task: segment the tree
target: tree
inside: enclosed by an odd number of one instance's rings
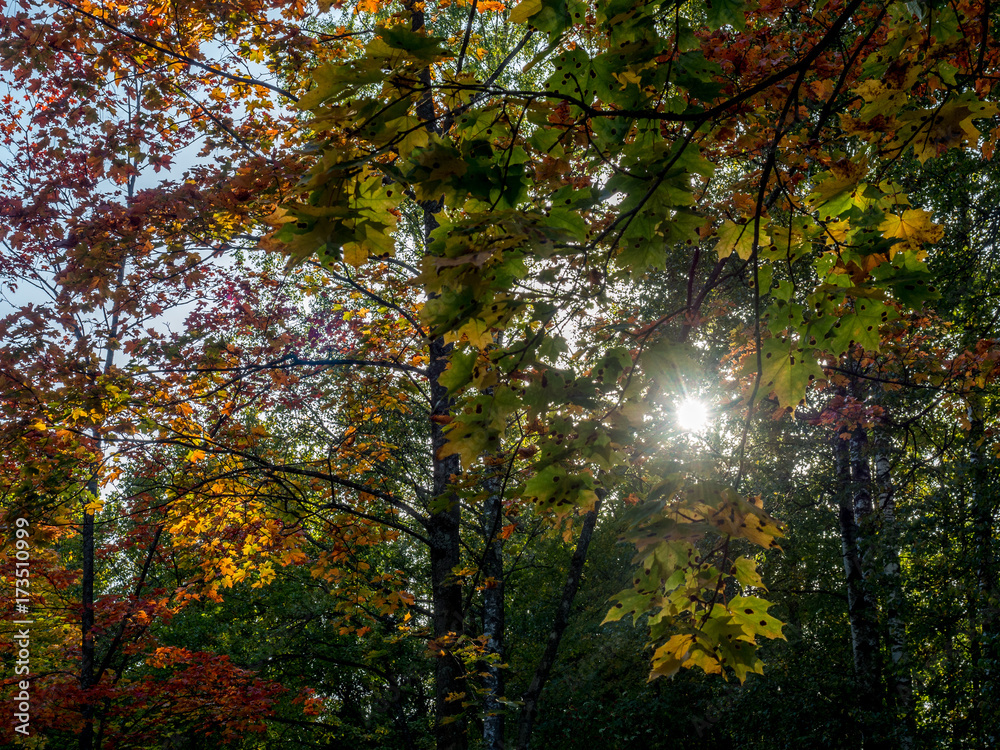
[[[654,394],[679,392],[662,375],[676,367],[705,300],[729,265],[751,277],[747,428],[763,397],[773,393],[779,410],[794,411],[814,382],[870,376],[866,356],[881,351],[881,327],[924,304],[931,278],[924,247],[943,233],[883,172],[909,152],[921,163],[979,138],[975,123],[996,114],[988,98],[988,10],[931,9],[921,19],[902,7],[846,2],[818,9],[665,6],[627,3],[618,7],[523,2],[510,18],[526,25],[525,46],[538,31],[544,36],[531,63],[549,73],[542,87],[500,83],[501,69],[478,79],[462,72],[463,58],[426,33],[419,9],[384,27],[360,59],[319,69],[315,87],[298,105],[311,111],[320,158],[311,169],[303,201],[274,219],[293,258],[320,253],[330,265],[389,253],[396,206],[410,195],[425,211],[425,255],[417,281],[430,296],[422,314],[430,337],[444,333],[461,345],[452,355],[446,383],[462,398],[443,456],[458,454],[467,468],[504,443],[510,423],[538,423],[536,472],[519,493],[545,509],[589,508],[598,485],[613,489],[615,468],[637,465],[622,454],[624,424],[640,434]],[[778,531],[772,522],[722,484],[691,481],[691,472],[646,462],[640,471],[655,500],[686,490],[686,504],[638,526],[655,545],[632,592],[619,597],[619,614],[652,612],[655,676],[691,663],[719,673],[727,663],[742,677],[759,664],[748,647],[757,635],[779,635],[762,599],[730,597],[725,582],[732,534],[771,546]],[[607,294],[666,264],[668,248],[688,246],[689,292],[678,309],[626,331],[601,319]],[[857,426],[843,464],[851,497],[842,516],[856,629],[862,626],[870,544],[871,475],[864,426]],[[872,621],[857,638],[855,667],[862,694],[878,694],[877,645]],[[677,540],[693,539],[714,526],[724,531],[717,567]],[[706,277],[696,273],[707,236],[719,259]],[[744,478],[746,429],[734,465],[737,487]],[[567,341],[555,332],[575,318],[574,328],[590,330]],[[732,568],[743,586],[760,586],[755,572]],[[720,209],[730,217],[718,225],[711,216]],[[985,19],[978,28],[962,24],[970,17]],[[865,730],[876,744],[879,728]]]
[[[768,649],[784,665],[800,660],[816,618],[825,633],[855,633],[857,650],[826,649],[837,666],[853,661],[853,691],[835,678],[845,725],[871,747],[896,740],[886,728],[918,704],[890,703],[885,676],[904,677],[906,602],[918,594],[892,513],[935,484],[926,459],[955,428],[959,398],[971,402],[969,467],[983,477],[994,345],[975,336],[956,344],[931,307],[952,314],[930,288],[947,275],[927,254],[945,232],[909,177],[966,150],[993,148],[991,9],[970,4],[941,7],[839,0],[825,5],[524,1],[515,7],[361,3],[350,18],[323,1],[318,22],[303,3],[257,6],[57,5],[7,17],[5,65],[18,89],[43,95],[22,169],[8,173],[9,256],[24,269],[49,252],[76,261],[80,273],[56,276],[88,305],[103,304],[115,322],[56,373],[39,397],[19,386],[9,391],[9,424],[28,416],[6,458],[11,477],[37,462],[37,408],[87,430],[84,454],[57,441],[49,459],[84,485],[113,449],[130,472],[118,533],[170,542],[171,556],[149,554],[149,580],[173,580],[179,623],[150,626],[170,646],[145,664],[219,664],[183,644],[184,634],[274,672],[270,658],[209,637],[192,624],[230,609],[256,619],[240,596],[270,584],[357,647],[302,705],[321,718],[311,722],[281,708],[284,725],[331,737],[333,705],[358,718],[380,715],[395,735],[462,749],[478,734],[488,746],[528,745],[573,616],[592,546],[615,524],[628,530],[637,566],[605,619],[648,626],[652,678],[693,667],[742,682],[764,668],[756,649],[786,636],[763,594],[769,570],[796,581],[780,599],[796,643]],[[807,525],[790,543],[805,571],[761,553],[777,546],[783,529],[761,506],[795,493],[764,470],[796,464],[838,486],[842,551],[827,550],[821,519],[790,502],[782,508]],[[948,538],[975,540],[970,564],[987,603],[995,590],[995,502],[978,492],[971,532],[957,525]],[[702,441],[672,427],[677,405],[704,380],[719,381],[719,438]],[[199,164],[176,186],[132,193],[141,162],[161,167],[185,144],[200,137],[219,164]],[[168,299],[202,303],[172,341],[134,326],[129,343],[116,333],[124,297],[137,321]],[[100,572],[84,568],[81,625],[82,747],[103,741],[87,728],[116,714],[88,714],[102,687],[88,665],[89,593]],[[119,345],[151,366],[118,375],[119,401],[79,379],[80,363]],[[970,660],[988,663],[996,642],[993,609],[969,602],[961,617]],[[795,599],[831,593],[837,556],[846,561],[848,612]],[[529,664],[509,653],[529,625],[543,645]],[[121,101],[132,103],[129,127],[98,125]],[[332,603],[300,598],[306,569]],[[133,616],[126,607],[107,643],[121,645]],[[545,583],[526,589],[537,558],[550,561]],[[119,199],[96,181],[104,175],[131,186]],[[31,336],[49,335],[61,321],[39,317]],[[969,721],[986,734],[989,712],[974,706]],[[39,492],[19,489],[10,496],[35,509]],[[79,527],[87,540],[96,509],[84,506]],[[81,416],[59,402],[62,387],[80,401]],[[27,116],[12,114],[5,131],[12,139]],[[414,659],[412,640],[426,644],[430,662]],[[925,382],[953,399],[926,401]],[[984,667],[968,665],[971,682],[983,686]],[[272,257],[245,262],[255,242]],[[308,643],[309,661],[335,658]],[[164,300],[147,296],[162,281],[170,291]],[[4,366],[18,385],[19,359]],[[76,132],[51,120],[65,112]],[[80,167],[71,184],[62,164]]]
[[[193,411],[187,401],[204,383],[183,380],[172,353],[186,338],[169,333],[170,324],[197,324],[196,338],[209,333],[215,311],[192,310],[219,278],[218,258],[259,215],[260,206],[245,204],[251,190],[268,189],[295,173],[262,154],[275,141],[275,122],[267,111],[252,123],[265,128],[252,144],[226,121],[233,104],[220,94],[208,108],[197,97],[221,92],[215,73],[143,36],[156,22],[122,7],[109,14],[98,8],[22,3],[3,18],[3,72],[10,92],[4,99],[3,231],[2,275],[12,310],[4,309],[2,370],[8,468],[3,489],[6,522],[28,518],[36,541],[62,540],[44,553],[50,561],[35,568],[35,589],[48,607],[48,636],[69,658],[33,675],[36,730],[77,733],[81,748],[150,737],[150,725],[135,730],[121,710],[156,716],[163,708],[140,675],[150,622],[171,612],[172,596],[151,590],[150,566],[163,557],[163,516],[142,489],[114,507],[127,521],[115,529],[113,517],[97,520],[103,506],[115,500],[114,488],[125,470],[167,473],[186,463],[148,438],[149,423],[179,424]],[[160,654],[153,658],[166,693],[197,678],[205,692],[174,709],[246,726],[269,702],[265,694],[247,698],[243,675],[216,658],[191,652],[187,669],[170,670],[175,656]],[[143,189],[141,183],[210,129],[205,155],[234,146],[246,149],[235,172],[195,169],[172,184]],[[246,698],[246,709],[226,717],[211,705],[226,691]],[[229,83],[243,87],[245,105],[260,104],[262,87],[248,89],[249,79],[230,76]],[[113,551],[125,558],[102,566],[102,558]],[[47,575],[61,561],[68,575]],[[75,622],[76,647],[65,628]],[[75,545],[65,538],[67,529],[75,531]]]

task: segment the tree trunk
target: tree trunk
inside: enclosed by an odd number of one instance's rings
[[[447,441],[441,426],[444,417],[449,417],[454,403],[446,389],[437,382],[446,367],[452,346],[437,338],[429,343],[428,377],[431,402],[432,495],[434,504],[427,528],[430,544],[432,599],[432,629],[434,639],[439,645],[435,669],[435,733],[437,750],[464,750],[467,746],[465,723],[462,717],[462,700],[455,697],[463,692],[463,666],[450,648],[464,632],[464,615],[461,585],[453,572],[461,561],[461,542],[460,538],[461,508],[460,500],[453,490],[453,479],[461,470],[458,455],[440,458],[441,450]],[[438,133],[429,67],[423,68],[418,75],[425,89],[416,106],[416,113],[429,133]],[[439,225],[434,215],[441,209],[440,201],[425,201],[421,206],[424,251],[429,246],[432,233]],[[410,0],[405,4],[411,15],[411,31],[420,31],[426,26],[423,4]]]
[[[439,423],[432,418],[450,414],[452,402],[445,387],[437,382],[445,368],[450,347],[440,338],[430,344],[429,380],[432,406],[431,415],[433,510],[428,523],[430,547],[432,598],[432,629],[438,652],[435,668],[435,705],[437,750],[463,750],[467,745],[465,723],[462,719],[462,700],[454,698],[463,692],[463,666],[451,648],[464,631],[462,588],[453,571],[461,562],[460,528],[462,504],[452,488],[453,478],[460,470],[458,455],[439,457],[446,438]]]
[[[883,552],[883,574],[885,593],[887,629],[892,685],[890,696],[901,719],[898,732],[899,746],[904,750],[909,750],[913,747],[915,732],[915,717],[913,713],[912,698],[913,692],[911,670],[906,641],[906,624],[902,614],[905,604],[899,553],[900,535],[895,513],[895,495],[891,475],[891,466],[884,442],[885,438],[877,434],[874,442],[874,460],[878,493],[878,507],[881,523],[879,538],[880,548]]]
[[[861,446],[857,443],[853,452],[848,442],[836,435],[833,440],[834,463],[839,507],[839,520],[846,585],[855,677],[858,688],[856,705],[861,714],[866,750],[878,746],[871,709],[879,705],[878,676],[878,636],[875,621],[875,611],[864,581],[864,569],[859,542],[859,529],[856,517],[856,508],[866,511],[866,501],[855,481],[864,475],[860,460],[857,466],[852,466],[855,453]],[[867,503],[872,502],[869,489]],[[857,475],[851,470],[857,467]]]
[[[96,647],[94,642],[95,568],[95,516],[86,509],[86,503],[98,500],[100,495],[99,464],[104,441],[100,429],[95,428],[92,434],[97,459],[90,468],[91,474],[86,486],[87,491],[81,526],[81,608],[81,657],[79,682],[86,700],[82,706],[83,724],[79,739],[79,750],[93,750],[100,747],[100,739],[95,744],[94,719],[94,706],[87,694],[96,683]],[[115,300],[119,291],[124,288],[126,277],[126,260],[123,256],[118,265],[115,294],[111,298],[110,325],[107,340],[103,347],[103,366],[101,370],[105,376],[111,373],[117,347],[111,345],[120,336],[120,311]],[[127,186],[127,198],[130,205],[134,197],[135,176],[129,179]],[[96,385],[96,381],[92,379],[90,385]],[[77,330],[77,338],[82,336]]]
[[[428,526],[430,545],[433,614],[432,619],[433,635],[439,646],[439,654],[436,659],[435,678],[436,738],[438,750],[463,750],[466,746],[464,723],[461,719],[461,701],[448,699],[461,691],[462,666],[450,647],[464,631],[462,591],[453,571],[460,563],[460,527],[461,511],[459,499],[451,489],[452,478],[460,469],[457,455],[437,458],[446,439],[439,425],[432,423],[433,473],[433,501],[441,508],[431,515]],[[430,374],[434,416],[448,414],[450,407],[447,390],[436,383],[446,361],[446,348],[440,339],[432,344]]]
[[[988,457],[985,453],[983,406],[981,398],[977,395],[970,397],[969,416],[969,474],[970,496],[973,521],[977,611],[969,613],[973,624],[970,654],[973,667],[973,704],[971,718],[982,748],[995,748],[1000,740],[1000,709],[997,705],[997,678],[1000,666],[1000,570],[996,560],[994,519],[997,505],[994,480],[991,474]]]
[[[849,447],[851,470],[851,490],[855,529],[855,545],[860,573],[859,588],[864,604],[862,615],[864,637],[868,643],[862,651],[862,667],[858,674],[864,695],[873,700],[879,700],[880,673],[879,646],[877,630],[877,611],[872,587],[875,579],[875,536],[871,474],[869,462],[867,432],[859,425],[850,438]]]
[[[503,661],[505,620],[504,601],[504,581],[502,551],[502,540],[499,535],[501,525],[503,504],[499,477],[492,475],[487,481],[488,496],[483,508],[483,524],[486,546],[483,562],[483,575],[492,581],[483,592],[483,634],[487,637],[486,651],[491,660],[485,665],[483,682],[487,692],[484,703],[483,746],[485,750],[504,750],[505,717],[503,704],[498,700],[504,697],[505,684],[504,673],[500,665]]]
[[[589,545],[595,526],[601,504],[598,500],[593,510],[586,514],[574,554],[571,560],[566,582],[552,625],[543,654],[537,667],[532,681],[523,697],[523,706],[518,729],[517,750],[528,750],[534,722],[537,715],[539,698],[556,658],[561,638],[568,624],[573,600],[578,589]]]
[[[94,684],[95,646],[93,638],[94,618],[94,582],[95,578],[94,555],[94,515],[84,509],[81,529],[82,543],[81,559],[82,563],[81,622],[81,657],[79,681],[85,702],[82,707],[83,725],[79,738],[79,750],[92,750],[94,741],[94,730],[93,723],[94,715],[93,706],[87,695]],[[85,497],[85,503],[97,498],[99,490],[97,479],[93,478],[87,484],[88,493]]]

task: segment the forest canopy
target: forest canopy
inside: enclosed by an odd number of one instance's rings
[[[271,0],[20,0],[6,3],[0,33],[0,573],[5,745],[41,748],[570,748],[596,737],[608,747],[994,748],[1000,740],[1000,629],[997,209],[993,159],[1000,131],[1000,12],[987,2],[530,0]]]

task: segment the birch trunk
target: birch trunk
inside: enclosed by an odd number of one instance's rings
[[[863,694],[870,700],[879,700],[880,675],[879,644],[877,625],[877,610],[873,593],[875,551],[874,508],[866,429],[860,426],[853,431],[849,444],[852,504],[855,528],[855,547],[857,558],[857,571],[860,575],[856,579],[861,607],[859,613],[860,629],[864,646],[861,650],[861,661],[857,662],[859,683]]]
[[[878,746],[871,707],[879,704],[878,653],[879,647],[874,608],[864,581],[864,567],[860,549],[859,529],[855,513],[859,507],[864,515],[867,509],[864,493],[857,488],[853,469],[857,468],[858,474],[863,476],[862,466],[853,467],[855,455],[849,443],[838,435],[833,438],[834,465],[838,499],[838,513],[851,635],[854,671],[858,688],[857,705],[863,717],[862,722],[866,750]],[[872,500],[868,492],[868,504]],[[861,447],[855,444],[855,450]]]
[[[900,560],[900,536],[895,509],[895,493],[892,481],[891,467],[884,436],[874,439],[874,459],[878,497],[877,505],[881,520],[879,540],[883,556],[883,576],[885,592],[887,631],[892,687],[890,694],[897,710],[897,715],[902,715],[902,723],[898,734],[900,747],[904,750],[913,748],[915,728],[912,700],[913,691],[911,669],[906,640],[906,624],[902,613],[905,607]]]

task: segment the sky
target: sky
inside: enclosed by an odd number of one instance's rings
[[[147,164],[142,167],[134,184],[134,191],[155,188],[165,182],[176,182],[184,178],[185,173],[212,158],[199,155],[202,145],[199,138],[172,154],[173,159],[170,166],[157,171]],[[23,281],[14,289],[5,285],[0,287],[0,317],[5,317],[29,304],[43,306],[51,302],[51,295],[34,285]],[[166,312],[155,324],[156,328],[175,329],[182,324],[188,310],[183,307]],[[8,74],[0,71],[0,99],[7,95],[18,101],[29,94],[24,88],[12,84]],[[241,67],[232,72],[242,76],[271,77],[263,65],[247,60]],[[0,142],[0,169],[9,170],[18,155],[10,149],[18,147],[16,143],[8,146]],[[31,117],[38,105],[36,101],[29,100],[18,121],[21,131],[31,128]],[[98,187],[98,191],[105,190],[109,196],[119,193],[118,201],[122,200],[122,188],[107,180]],[[222,45],[205,45],[205,58],[211,60],[214,52],[221,56],[224,51]],[[114,92],[123,92],[122,86],[110,82],[105,85]],[[0,254],[11,253],[11,247],[0,240]],[[36,0],[32,4],[34,12],[44,8],[47,4]],[[5,15],[15,9],[0,0]],[[240,118],[245,112],[239,107],[234,113],[234,120]],[[221,262],[227,265],[232,263],[230,258]],[[51,273],[42,277],[51,279]],[[37,132],[32,137],[38,137]]]

